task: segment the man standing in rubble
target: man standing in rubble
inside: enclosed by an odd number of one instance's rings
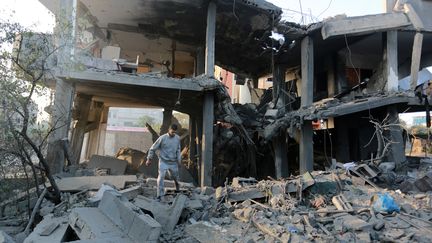
[[[159,150],[159,165],[157,183],[157,198],[159,201],[163,195],[164,197],[164,180],[166,172],[168,171],[170,175],[174,180],[177,192],[179,189],[179,167],[178,167],[181,162],[181,152],[180,137],[176,133],[178,128],[176,124],[172,124],[169,129],[167,133],[159,137],[151,147],[149,150],[146,163],[146,166],[149,166],[157,151]]]

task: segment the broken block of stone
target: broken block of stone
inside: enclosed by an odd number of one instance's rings
[[[256,184],[257,182],[257,180],[256,179],[251,177],[249,178],[238,177],[234,177],[232,181],[232,187],[240,188],[241,187],[251,186]]]
[[[226,196],[226,189],[227,188],[223,187],[220,186],[216,188],[215,194],[216,200],[220,200],[221,198]]]
[[[123,201],[107,190],[103,196],[98,208],[73,208],[69,216],[69,222],[71,227],[80,239],[88,240],[95,239],[99,240],[110,239],[119,239],[120,242],[157,242],[161,231],[161,225],[148,215],[142,213],[138,208],[128,201]]]
[[[8,235],[8,234],[1,230],[0,231],[0,243],[15,243],[15,242],[12,237]]]
[[[186,226],[185,230],[186,232],[187,233],[198,241],[202,243],[225,243],[232,242],[232,241],[228,239],[226,230],[222,229],[220,226],[211,224],[210,222],[204,221],[200,221],[200,222]]]
[[[414,184],[418,189],[422,192],[432,191],[432,176],[430,177],[427,175],[415,181]]]
[[[135,186],[119,191],[120,194],[129,200],[131,200],[133,199],[142,193],[142,188],[139,184],[138,186]]]
[[[94,176],[72,177],[68,177],[57,179],[56,180],[57,185],[61,191],[73,192],[85,190],[85,189],[96,190],[100,188],[104,183],[109,184],[114,186],[118,189],[124,188],[127,182],[136,182],[137,180],[136,175],[124,175],[120,176]]]
[[[69,216],[69,223],[71,227],[75,232],[79,238],[83,240],[100,239],[106,239],[122,237],[124,242],[132,242],[127,235],[123,232],[108,218],[97,208],[73,208]]]
[[[257,213],[252,217],[252,221],[255,226],[261,231],[265,234],[266,234],[282,242],[289,242],[290,238],[290,234],[285,227],[278,225],[277,223],[270,219],[266,218],[263,214]]]
[[[356,231],[367,231],[372,230],[373,226],[372,224],[365,221],[357,217],[350,215],[347,215],[336,218],[334,221],[336,231],[344,232],[344,229]]]
[[[253,211],[254,211],[252,207],[245,207],[247,208],[235,209],[233,213],[234,217],[241,221],[245,222],[249,222],[249,221],[252,216]]]
[[[253,199],[264,198],[266,195],[258,189],[256,188],[248,188],[246,189],[241,189],[243,190],[233,192],[228,194],[228,201],[233,202],[245,201],[245,200],[249,199]]]
[[[128,162],[125,160],[118,159],[114,157],[97,155],[92,155],[87,165],[88,168],[94,168],[94,169],[98,168],[109,169],[109,174],[112,175],[124,175],[125,173]]]
[[[54,217],[51,213],[50,215],[45,216],[41,222],[35,227],[33,231],[24,241],[24,243],[50,242],[63,242],[68,226],[68,220],[67,216],[59,217]]]
[[[202,201],[198,199],[193,199],[195,200],[187,200],[185,204],[185,207],[191,209],[199,209],[203,208],[203,206]]]
[[[168,206],[161,203],[152,199],[147,198],[140,195],[134,200],[134,205],[144,210],[151,212],[158,223],[159,222],[162,226],[162,231],[168,233],[173,231],[178,222],[186,202],[187,197],[185,195],[179,194],[174,200],[171,206]]]
[[[134,240],[141,241],[157,241],[159,237],[161,230],[161,225],[148,215],[142,214],[140,209],[133,204],[128,201],[122,201],[113,194],[109,192],[105,192],[100,203],[99,204],[98,209],[110,219],[119,228],[124,232],[126,232],[130,238]]]

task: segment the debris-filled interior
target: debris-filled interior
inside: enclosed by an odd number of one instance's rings
[[[398,118],[401,113],[419,111],[425,113],[427,130],[431,127],[429,102],[432,74],[426,69],[432,65],[432,2],[427,0],[387,1],[386,13],[354,17],[339,15],[307,26],[281,20],[282,9],[264,0],[231,1],[223,0],[149,0],[109,1],[91,0],[65,1],[39,0],[58,17],[58,23],[73,23],[66,29],[57,28],[52,38],[63,47],[57,51],[49,86],[54,93],[50,119],[61,125],[49,135],[46,159],[51,175],[34,175],[41,180],[30,190],[17,189],[16,194],[0,202],[0,242],[353,242],[432,242],[432,158],[412,156],[415,135],[408,133]],[[158,108],[163,112],[160,128],[148,123],[139,130],[130,130],[122,139],[145,133],[150,146],[175,127],[180,143],[179,188],[176,181],[165,180],[164,197],[158,197],[158,158],[149,156],[150,151],[123,145],[108,156],[105,147],[108,140],[110,108]],[[175,111],[186,115],[188,121],[186,126],[174,116]],[[429,131],[422,139],[429,146]]]

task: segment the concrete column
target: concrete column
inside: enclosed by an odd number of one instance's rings
[[[278,179],[289,176],[288,163],[287,153],[286,134],[279,134],[273,141],[273,145],[275,157],[275,173],[276,179]]]
[[[101,121],[99,128],[99,135],[97,150],[97,154],[101,155],[105,155],[105,144],[106,138],[107,124],[109,109],[110,108],[105,106],[102,112]]]
[[[336,155],[337,162],[338,161],[345,162],[349,162],[350,158],[350,153],[349,155],[350,147],[349,138],[347,122],[342,118],[338,118],[335,125],[337,128],[336,134],[337,136],[336,151],[335,149]]]
[[[199,182],[201,182],[201,169],[202,167],[201,162],[203,161],[202,158],[202,152],[203,132],[203,123],[202,114],[200,113],[199,117],[196,118],[196,133],[197,159],[197,172],[198,176],[197,177]]]
[[[388,92],[398,92],[398,58],[397,35],[397,31],[388,31],[385,33],[383,33],[383,50],[384,72],[384,79],[387,79],[386,90]]]
[[[302,40],[301,45],[301,64],[302,86],[301,106],[306,107],[312,105],[313,101],[313,93],[314,71],[314,55],[313,40],[307,36]],[[304,121],[303,127],[301,128],[300,141],[300,173],[313,170],[313,134],[312,125],[310,121]]]
[[[76,33],[77,13],[77,4],[78,0],[60,0],[59,6],[60,12],[56,18],[55,36],[58,40],[59,49],[58,54],[58,65],[63,68],[72,66],[71,63],[74,59],[75,51]]]
[[[199,47],[197,48],[196,59],[196,73],[195,71],[196,76],[200,75],[205,73],[205,48],[203,47]]]
[[[72,135],[71,142],[73,156],[75,160],[73,164],[78,165],[81,154],[84,138],[86,131],[92,98],[91,96],[83,94],[77,94],[75,101],[75,110],[77,122],[74,127],[72,131]]]
[[[382,0],[383,8],[384,8],[384,12],[389,13],[393,12],[393,9],[395,5],[397,0]]]
[[[195,166],[196,162],[197,149],[196,140],[196,124],[197,126],[196,118],[190,115],[189,122],[189,133],[190,137],[189,150],[189,159]]]
[[[201,176],[201,186],[212,186],[213,149],[213,134],[214,112],[214,97],[213,93],[207,92],[209,93],[205,93],[203,103],[204,103],[203,108],[203,134],[202,141],[203,139],[202,150]]]
[[[51,116],[51,125],[55,128],[50,135],[48,140],[47,159],[52,173],[58,173],[62,171],[64,167],[65,158],[64,154],[63,147],[61,140],[68,137],[69,128],[71,123],[71,112],[72,104],[74,93],[74,86],[72,83],[65,81],[61,79],[56,79],[56,83],[54,100],[53,109]]]
[[[286,140],[286,133],[283,132],[273,139],[273,144],[275,159],[275,173],[277,180],[283,177],[287,177],[289,173],[288,170],[287,147]],[[277,105],[279,112],[283,114],[285,113],[286,96],[285,91],[286,93],[285,86],[285,73],[286,69],[280,65],[275,65],[274,69],[273,78],[273,100]]]
[[[104,106],[102,102],[94,102],[93,105],[94,118],[92,122],[95,125],[89,130],[87,130],[89,133],[88,145],[86,149],[85,159],[89,159],[92,155],[97,154],[97,150],[99,143],[100,126],[101,122],[102,114],[104,110]]]
[[[215,40],[216,18],[216,5],[215,1],[210,1],[208,7],[207,18],[206,39],[206,46],[205,55],[206,59],[205,68],[205,74],[209,77],[214,77],[215,65]]]
[[[423,34],[419,32],[418,31],[415,35],[414,40],[412,53],[411,66],[411,73],[410,84],[411,90],[415,91],[416,85],[417,87],[418,73],[420,68],[422,44],[423,44]]]
[[[387,158],[388,161],[393,161],[397,164],[399,164],[405,161],[406,161],[405,151],[403,138],[402,129],[399,125],[399,120],[397,108],[396,106],[388,106],[387,111],[389,119],[389,124],[395,124],[391,126],[390,127],[388,134],[385,134],[389,139],[392,143],[390,146],[390,149]]]
[[[169,126],[171,125],[172,121],[172,117],[173,117],[172,113],[173,111],[168,109],[164,109],[163,114],[163,119],[162,124],[160,130],[160,135],[162,135],[168,132]]]

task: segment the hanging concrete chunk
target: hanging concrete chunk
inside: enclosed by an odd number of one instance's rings
[[[168,206],[154,200],[147,198],[143,196],[139,196],[135,199],[134,204],[140,208],[145,210],[151,212],[158,223],[159,222],[162,226],[163,232],[172,232],[177,224],[186,202],[187,197],[185,195],[179,194],[174,200],[171,206]]]

